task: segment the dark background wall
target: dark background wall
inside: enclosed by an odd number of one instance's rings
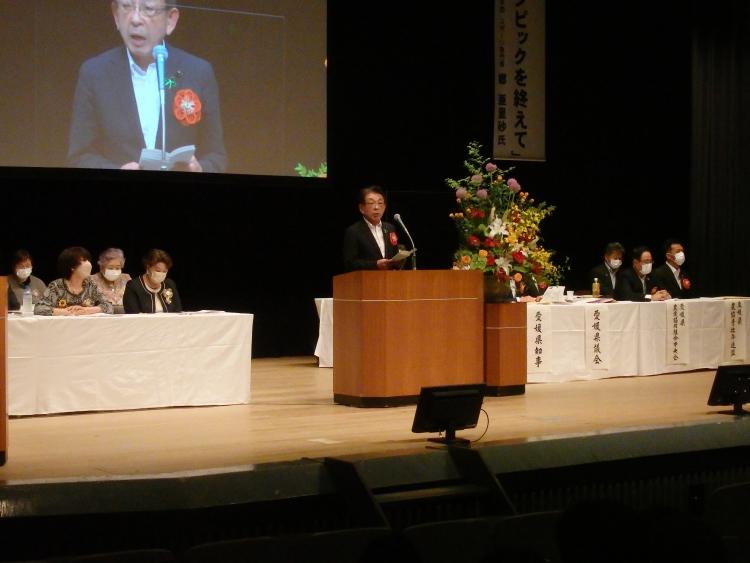
[[[356,218],[355,191],[363,185],[379,182],[389,191],[389,213],[400,212],[419,246],[419,268],[449,268],[456,237],[448,217],[453,201],[443,179],[463,175],[462,163],[469,140],[491,146],[493,65],[493,4],[488,1],[413,2],[329,0],[328,41],[328,180],[35,169],[1,169],[5,220],[0,228],[0,248],[3,260],[17,247],[28,247],[36,257],[35,270],[46,282],[56,277],[54,259],[63,247],[79,243],[95,253],[110,245],[121,246],[128,257],[127,272],[139,273],[139,258],[150,246],[168,249],[176,261],[172,273],[188,309],[223,309],[255,313],[254,354],[260,356],[311,354],[318,331],[313,297],[331,295],[331,277],[341,271],[340,246],[343,229]],[[696,84],[694,66],[714,68],[705,56],[724,35],[728,12],[708,27],[702,12],[689,4],[580,1],[548,3],[548,160],[543,163],[518,163],[514,176],[536,197],[559,207],[543,228],[546,245],[570,260],[568,287],[584,288],[586,271],[599,261],[604,243],[617,239],[629,247],[643,242],[657,248],[665,237],[676,236],[686,240],[689,267],[700,275],[704,293],[747,293],[746,274],[727,276],[729,264],[714,261],[712,232],[728,222],[741,226],[746,210],[747,168],[736,154],[748,145],[723,146],[720,139],[714,153],[695,157],[708,127],[724,130],[721,123],[700,124],[693,116],[707,112],[693,104],[693,91],[712,92],[705,80]],[[696,182],[695,161],[722,168],[720,154],[735,154],[734,186],[707,224],[700,221],[702,201],[690,203],[694,193],[707,182]],[[738,227],[720,240],[739,272],[750,255]],[[741,32],[735,42],[736,63],[725,71],[734,77],[749,65]],[[725,0],[727,6],[744,14],[740,1]],[[747,114],[740,114],[740,129],[746,132]],[[700,238],[690,228],[700,224]]]

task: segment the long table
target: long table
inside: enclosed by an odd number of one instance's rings
[[[746,310],[750,321],[750,299],[719,299],[703,298],[640,303],[632,302],[588,303],[583,299],[564,304],[527,303],[527,374],[529,383],[558,382],[624,376],[641,376],[698,369],[713,369],[723,364],[750,363],[750,333],[742,322],[734,329],[737,339],[733,357],[730,345],[730,306],[740,303],[740,319]],[[317,304],[320,315],[320,331],[316,353],[319,357],[321,367],[328,367],[332,348],[332,316],[329,312],[330,300],[318,298]],[[676,312],[678,323],[678,358],[674,360],[674,322]],[[599,341],[595,340],[594,315],[599,312]],[[597,342],[599,346],[599,363],[594,352]],[[542,327],[535,319],[542,314]]]
[[[140,315],[100,315],[88,317],[70,317],[10,316],[8,324],[8,415],[23,415],[183,406],[241,404],[250,401],[251,351],[253,315],[217,312]]]

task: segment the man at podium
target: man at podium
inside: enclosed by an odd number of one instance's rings
[[[382,220],[386,207],[384,191],[381,187],[373,185],[361,189],[359,195],[359,211],[363,218],[347,228],[344,238],[343,249],[344,266],[346,271],[365,270],[385,270],[399,267],[404,263],[391,260],[398,252],[398,237],[394,226]]]

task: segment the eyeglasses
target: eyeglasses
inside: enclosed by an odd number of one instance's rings
[[[157,6],[152,3],[140,4],[141,3],[124,0],[124,1],[117,1],[118,8],[123,14],[129,16],[136,11],[142,16],[148,18],[152,18],[170,9],[170,6]]]

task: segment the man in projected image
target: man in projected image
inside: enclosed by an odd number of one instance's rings
[[[110,5],[115,24],[125,45],[114,48],[84,62],[80,70],[75,93],[68,156],[68,162],[72,167],[140,169],[139,161],[142,148],[162,149],[160,97],[156,65],[152,52],[154,47],[161,44],[176,28],[181,13],[173,3],[162,0],[113,0]],[[189,163],[184,163],[176,169],[198,172],[222,172],[226,170],[227,160],[220,114],[218,88],[211,63],[166,44],[167,52],[164,76],[166,129],[166,151],[187,145],[195,145],[195,154]]]

